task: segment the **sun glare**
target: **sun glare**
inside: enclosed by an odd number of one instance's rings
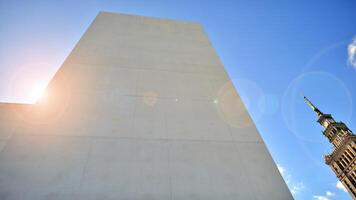
[[[45,96],[45,88],[38,85],[35,85],[31,90],[29,94],[29,98],[31,102],[32,103],[36,103],[43,99]]]

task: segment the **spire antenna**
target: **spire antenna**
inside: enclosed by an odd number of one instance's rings
[[[320,116],[324,114],[315,106],[314,105],[305,95],[304,98],[307,103],[311,108],[314,112],[316,112],[317,115]]]

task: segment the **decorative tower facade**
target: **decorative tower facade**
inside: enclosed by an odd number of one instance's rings
[[[325,155],[325,161],[331,168],[353,198],[356,199],[356,137],[348,127],[342,122],[336,122],[330,114],[325,114],[312,104],[310,100],[304,97],[307,103],[317,115],[318,119],[318,123],[323,127],[323,134],[328,138],[329,142],[333,144],[333,151],[329,155]]]

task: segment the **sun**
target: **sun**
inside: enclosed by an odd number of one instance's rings
[[[45,88],[44,86],[36,85],[34,86],[33,86],[31,90],[29,92],[29,99],[31,103],[36,103],[41,100],[45,97],[45,92],[46,94]]]

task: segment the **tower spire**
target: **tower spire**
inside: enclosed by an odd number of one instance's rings
[[[313,105],[311,101],[305,96],[304,95],[304,99],[305,99],[307,103],[311,108],[318,116],[319,117],[323,115],[323,114],[317,107]]]
[[[325,156],[325,161],[327,165],[329,165],[339,179],[354,199],[356,200],[356,176],[355,178],[356,169],[354,168],[356,157],[355,150],[356,137],[348,127],[344,123],[340,122],[336,122],[330,114],[324,114],[315,106],[311,102],[308,98],[304,96],[304,98],[307,103],[316,114],[317,114],[318,118],[317,122],[324,128],[323,133],[334,147],[332,153]]]

